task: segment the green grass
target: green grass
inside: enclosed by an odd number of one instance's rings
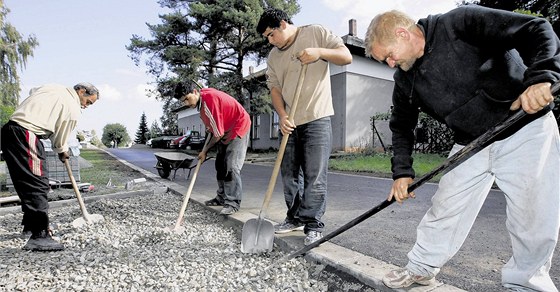
[[[329,162],[329,169],[339,171],[372,173],[372,174],[385,177],[391,177],[391,156],[386,154],[365,155],[358,154],[345,156],[338,158],[331,159]],[[413,154],[414,162],[413,166],[417,177],[421,176],[429,172],[441,164],[447,157],[435,154]],[[440,176],[436,176],[433,180],[438,180]]]
[[[94,149],[82,149],[80,152],[80,156],[92,164],[92,167],[80,168],[80,172],[81,182],[85,182],[90,183],[96,186],[103,186],[107,184],[110,178],[114,185],[123,185],[131,179],[135,178],[144,177],[141,173],[126,166],[113,158],[113,157],[102,151]]]

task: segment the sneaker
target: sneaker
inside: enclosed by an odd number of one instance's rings
[[[277,234],[281,234],[290,232],[295,231],[303,231],[304,229],[304,224],[302,223],[295,223],[295,224],[289,221],[285,220],[285,221],[281,223],[274,226],[275,233]]]
[[[64,246],[60,243],[54,240],[51,236],[48,230],[43,230],[39,232],[31,235],[25,246],[22,248],[23,250],[40,251],[59,251],[64,250]]]
[[[420,276],[412,274],[409,270],[405,268],[394,270],[385,275],[382,280],[385,285],[390,288],[403,288],[408,287],[414,283],[426,286],[430,285],[435,284],[435,277],[430,277]]]
[[[233,214],[238,211],[233,207],[228,205],[226,206],[224,206],[220,212],[220,215],[229,215]]]
[[[322,234],[322,232],[311,230],[306,234],[306,236],[304,240],[304,245],[309,245],[315,242],[323,237]]]

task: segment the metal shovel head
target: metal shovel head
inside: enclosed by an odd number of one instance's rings
[[[247,221],[244,225],[242,230],[242,234],[241,251],[244,253],[258,253],[263,252],[272,251],[273,247],[274,239],[274,228],[271,222],[268,221],[261,218],[254,218]]]

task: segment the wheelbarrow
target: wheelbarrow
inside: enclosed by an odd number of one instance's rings
[[[176,172],[179,169],[189,169],[188,178],[189,180],[192,169],[197,165],[192,163],[198,158],[186,154],[181,152],[156,152],[154,154],[157,159],[157,162],[155,166],[161,178],[168,178],[172,170],[174,171],[172,180],[176,179],[175,178]]]

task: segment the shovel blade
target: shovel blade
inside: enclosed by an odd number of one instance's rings
[[[244,253],[258,253],[263,252],[272,251],[273,247],[274,239],[274,228],[271,222],[258,218],[254,218],[247,221],[246,222],[243,227],[242,232],[241,251]]]

